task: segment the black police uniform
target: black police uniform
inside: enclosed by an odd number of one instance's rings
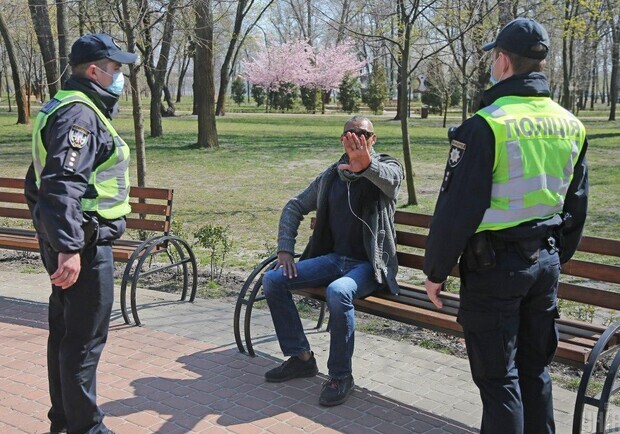
[[[77,282],[66,290],[53,286],[49,301],[48,370],[51,407],[49,414],[52,432],[67,429],[69,433],[104,433],[109,432],[103,423],[103,413],[96,404],[96,369],[107,338],[111,310],[113,302],[114,274],[111,242],[121,236],[125,229],[125,219],[107,220],[100,219],[99,236],[90,247],[85,245],[81,204],[82,196],[95,197],[87,184],[92,170],[107,160],[114,150],[112,136],[92,109],[82,103],[74,103],[61,108],[51,115],[42,133],[42,140],[47,151],[47,158],[41,176],[40,188],[37,188],[34,168],[31,164],[26,177],[25,192],[39,238],[42,261],[48,273],[53,274],[58,267],[58,252],[81,252],[81,270]],[[64,88],[84,92],[106,116],[110,117],[117,109],[118,97],[85,78],[71,76]],[[72,147],[69,135],[73,126],[89,132],[88,143],[78,148]],[[76,160],[70,168],[67,164],[67,154],[77,153]]]
[[[424,272],[432,282],[443,283],[460,257],[461,297],[458,321],[463,326],[473,379],[479,388],[483,404],[482,433],[536,433],[554,432],[551,381],[547,369],[557,347],[558,333],[554,322],[557,317],[557,285],[560,264],[570,259],[578,245],[586,218],[588,186],[586,155],[587,141],[583,145],[562,210],[572,216],[572,222],[564,226],[559,255],[546,241],[562,225],[562,218],[557,216],[544,220],[533,220],[512,228],[496,232],[491,244],[495,252],[495,267],[484,271],[471,270],[464,252],[471,250],[472,238],[490,204],[495,146],[494,134],[484,118],[475,115],[463,123],[455,132],[456,144],[465,144],[456,155],[461,156],[447,164],[426,247]],[[549,86],[544,73],[513,75],[489,89],[483,97],[483,107],[504,96],[529,96],[550,97]]]

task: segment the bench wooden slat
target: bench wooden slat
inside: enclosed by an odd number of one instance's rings
[[[396,224],[401,224],[409,226],[419,227],[424,228],[430,228],[432,216],[428,215],[414,213],[402,211],[396,211],[394,218]]]
[[[397,251],[397,257],[399,266],[422,270],[424,261],[424,256],[405,252]],[[458,264],[451,270],[450,276],[459,277],[460,273],[459,274]]]
[[[19,204],[27,204],[27,202],[24,194],[22,193],[4,192],[0,191],[0,202],[3,202]]]
[[[136,203],[131,203],[131,213],[133,214],[156,215],[165,216],[169,215],[170,208],[165,204],[158,204]]]
[[[596,306],[616,310],[620,310],[620,293],[612,291],[584,286],[565,282],[560,282],[558,290],[558,294],[559,298]]]
[[[25,183],[24,179],[18,178],[17,178],[0,177],[0,187],[5,188],[20,189],[23,191]]]
[[[132,229],[152,231],[161,232],[167,232],[167,222],[163,221],[151,220],[146,220],[134,218],[126,218],[126,225],[128,229]]]
[[[18,208],[0,207],[0,217],[26,219],[30,220],[31,216],[30,211],[26,208],[27,209],[22,208]]]
[[[397,230],[396,232],[397,246],[406,246],[420,248],[425,248],[426,244],[427,236],[420,234],[409,232],[401,231]]]
[[[132,186],[130,189],[130,197],[135,198],[149,199],[172,200],[173,194],[173,189],[167,189],[147,187],[138,187]]]
[[[562,273],[574,276],[589,278],[612,283],[620,283],[620,267],[613,265],[602,264],[586,261],[572,259],[562,265]]]
[[[580,346],[564,341],[560,341],[556,351],[554,360],[569,365],[577,367],[583,367],[587,360],[590,353],[590,349],[585,347]]]
[[[620,256],[620,240],[615,240],[597,237],[589,236],[583,236],[578,247],[578,251],[604,255],[615,256]]]

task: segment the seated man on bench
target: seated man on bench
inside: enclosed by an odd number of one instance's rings
[[[398,294],[398,286],[395,279],[397,268],[395,232],[393,219],[398,192],[403,175],[402,165],[390,155],[374,153],[373,146],[376,140],[372,123],[365,117],[355,116],[346,122],[341,139],[346,153],[320,175],[303,191],[287,203],[283,210],[279,223],[277,264],[275,269],[266,273],[263,279],[263,288],[270,309],[279,343],[284,355],[291,357],[280,366],[265,373],[266,381],[281,382],[300,377],[311,377],[318,373],[317,364],[303,329],[299,314],[292,299],[291,290],[313,287],[326,287],[326,299],[330,313],[330,353],[328,361],[329,379],[323,384],[319,404],[327,406],[338,405],[346,401],[353,388],[352,365],[355,326],[353,300],[370,294],[384,287]],[[316,222],[311,239],[298,264],[294,262],[295,241],[300,223],[306,214],[316,210]]]

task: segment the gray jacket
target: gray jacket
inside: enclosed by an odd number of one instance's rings
[[[377,154],[372,151],[371,156],[371,165],[364,171],[358,174],[348,171],[338,171],[338,165],[349,160],[345,153],[339,160],[322,173],[303,191],[287,203],[283,209],[279,223],[278,240],[278,252],[285,251],[294,254],[299,225],[306,215],[316,210],[316,221],[311,238],[301,258],[306,259],[331,253],[333,246],[329,226],[327,208],[329,187],[337,175],[352,181],[364,177],[378,188],[364,196],[362,218],[372,231],[365,228],[363,235],[363,240],[367,256],[373,265],[377,282],[387,286],[393,294],[397,294],[399,289],[396,279],[398,267],[396,255],[396,246],[394,216],[396,201],[403,176],[402,166],[397,160],[386,154]]]

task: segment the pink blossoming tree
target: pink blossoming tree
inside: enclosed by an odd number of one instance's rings
[[[328,92],[338,87],[346,74],[357,76],[366,62],[358,60],[352,44],[348,43],[322,49],[316,49],[303,40],[298,40],[287,43],[263,49],[251,60],[243,64],[246,78],[254,85],[260,86],[271,92],[276,92],[285,87],[290,88],[291,84],[301,87]]]

